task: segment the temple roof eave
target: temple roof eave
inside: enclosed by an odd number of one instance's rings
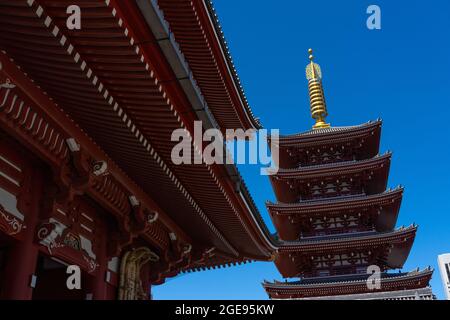
[[[102,46],[74,45],[83,34],[56,28],[53,12],[44,12],[39,16],[35,14],[39,3],[35,2],[27,7],[19,7],[19,11],[30,15],[29,21],[23,21],[22,32],[39,33],[46,37],[46,41],[40,44],[38,57],[49,61],[55,57],[55,63],[67,55],[67,59],[59,62],[65,66],[64,70],[72,70],[75,79],[70,88],[72,100],[65,100],[68,90],[66,74],[41,72],[40,59],[29,59],[24,50],[16,50],[15,44],[10,44],[15,63],[20,64],[24,71],[28,69],[28,76],[36,78],[36,84],[43,83],[42,89],[59,104],[58,108],[72,114],[73,121],[111,157],[140,191],[151,194],[157,191],[152,180],[164,181],[164,185],[170,187],[170,202],[159,198],[164,205],[189,207],[192,218],[199,225],[207,240],[211,240],[211,245],[220,246],[226,252],[232,252],[238,257],[253,255],[261,259],[268,259],[271,250],[264,247],[258,238],[259,234],[253,230],[254,226],[249,226],[252,213],[239,207],[237,212],[223,193],[231,194],[234,201],[235,192],[212,189],[231,210],[222,214],[231,214],[229,219],[221,219],[227,224],[234,219],[243,228],[241,233],[236,232],[237,247],[227,233],[231,229],[227,226],[219,227],[213,216],[203,213],[211,211],[208,206],[217,206],[217,202],[204,200],[202,205],[193,205],[195,197],[190,195],[198,191],[201,186],[182,192],[176,168],[170,167],[164,159],[167,148],[167,139],[161,138],[164,134],[169,136],[172,129],[182,127],[186,119],[177,115],[186,113],[181,110],[186,104],[173,102],[171,106],[166,93],[170,91],[174,101],[179,102],[173,86],[164,87],[163,79],[151,80],[169,67],[166,63],[153,66],[144,62],[155,54],[160,58],[160,53],[151,51],[147,46],[139,47],[139,51],[131,50],[127,60],[134,64],[145,77],[135,78],[135,73],[127,73],[123,76],[135,87],[147,87],[146,93],[152,98],[145,102],[156,108],[145,108],[145,112],[135,113],[135,109],[143,109],[140,104],[132,107],[125,102],[135,98],[134,90],[115,92],[117,88],[110,83],[99,80],[110,69],[102,69],[92,56],[96,50],[102,51]],[[115,41],[129,45],[131,49],[137,48],[132,44],[142,42],[133,34],[138,28],[129,28],[129,33],[124,33],[126,22],[136,22],[132,19],[122,20],[123,12],[109,10],[114,3],[98,5],[111,24],[104,28],[95,29],[100,35],[114,31],[119,35]],[[182,230],[192,228],[197,236],[200,232],[193,223],[183,225],[178,219],[184,219],[188,210],[172,210],[168,208],[161,208],[169,213],[176,226],[184,226],[177,234],[181,239]],[[91,12],[86,18],[84,31],[95,24],[96,19]],[[210,186],[218,186],[209,170],[201,169],[211,182]],[[22,46],[31,46],[31,37],[25,37],[19,41]],[[105,56],[105,60],[112,59],[118,48],[112,48]],[[112,75],[107,78],[121,83],[126,80]],[[142,159],[150,159],[145,164],[146,170],[137,169],[143,163]],[[54,21],[48,26],[37,22],[41,20]],[[83,102],[89,93],[93,104]],[[241,241],[243,236],[249,236],[252,241]],[[226,179],[219,179],[224,184],[233,184]],[[222,177],[222,172],[218,170],[214,174]],[[146,138],[152,136],[152,145]],[[39,24],[39,28],[27,24]],[[193,233],[187,230],[186,237]],[[89,106],[80,108],[81,103]],[[164,120],[164,127],[158,124]],[[154,68],[158,68],[157,72],[150,71]],[[106,119],[105,124],[98,119]],[[139,174],[135,174],[134,170],[140,170]],[[157,127],[159,132],[151,131]],[[90,66],[89,72],[83,73]],[[53,69],[53,59],[51,67],[46,69]],[[152,116],[153,111],[158,117]],[[62,6],[55,11],[61,11]],[[50,51],[47,47],[55,48]],[[70,46],[70,53],[66,50]],[[151,175],[153,179],[146,179]],[[245,247],[242,251],[241,244]],[[176,196],[177,202],[173,200]]]
[[[386,232],[356,233],[318,237],[314,237],[309,240],[304,239],[296,241],[278,241],[279,245],[277,249],[279,253],[286,252],[300,252],[311,251],[321,249],[341,247],[349,248],[367,245],[380,244],[392,244],[396,242],[401,242],[409,239],[413,239],[417,230],[417,225],[412,225],[408,227],[401,227],[394,231]]]
[[[259,119],[255,117],[250,107],[235,67],[215,10],[211,1],[193,1],[181,0],[177,3],[162,0],[151,4],[157,12],[157,17],[167,26],[169,37],[182,52],[181,56],[186,61],[184,68],[189,69],[189,78],[193,78],[200,89],[202,97],[208,104],[212,112],[217,119],[222,128],[230,128],[258,129],[262,127]],[[142,6],[141,11],[144,15],[148,13],[148,7]],[[211,82],[220,82],[220,86],[209,86]],[[166,41],[166,37],[161,37],[162,41]],[[229,108],[222,108],[226,104]]]
[[[325,164],[301,167],[290,169],[279,169],[278,172],[269,176],[273,180],[279,180],[297,178],[295,179],[305,178],[303,179],[319,177],[325,175],[327,176],[339,174],[339,175],[361,171],[386,167],[390,162],[392,153],[388,152],[384,154],[376,156],[370,159],[357,161],[349,161],[332,164]]]
[[[340,217],[355,214],[368,217],[375,230],[383,232],[393,230],[397,221],[403,193],[403,187],[398,187],[394,189],[386,191],[380,194],[369,195],[343,196],[336,198],[305,201],[294,203],[276,203],[266,202],[266,206],[270,217],[276,228],[278,230],[279,238],[286,240],[295,240],[301,231],[302,225],[301,221],[311,221],[311,219],[322,219],[324,216],[329,217]]]
[[[304,188],[305,185],[311,181],[321,179],[332,179],[336,178],[341,179],[344,175],[353,179],[352,175],[359,176],[363,179],[367,176],[367,182],[366,191],[368,194],[381,193],[386,189],[390,164],[391,153],[387,153],[367,160],[357,160],[343,162],[335,164],[318,165],[289,169],[281,169],[269,176],[273,188],[278,201],[283,202],[296,202],[299,198],[299,188]]]
[[[321,277],[320,282],[312,283],[302,283],[302,280],[294,282],[282,282],[278,281],[270,282],[265,281],[262,284],[265,289],[275,289],[290,290],[326,287],[338,286],[342,286],[344,285],[349,286],[362,284],[366,283],[367,279],[359,279],[351,280],[352,276],[336,276],[332,277]],[[431,276],[434,270],[430,267],[423,270],[415,270],[410,272],[402,273],[394,274],[396,273],[386,273],[383,275],[390,275],[387,277],[381,277],[381,283],[394,282],[419,278],[431,279]],[[333,281],[325,281],[334,277]],[[359,275],[353,275],[354,278],[358,278]],[[341,281],[335,281],[339,279],[339,278],[344,279]]]
[[[332,127],[324,129],[313,129],[300,133],[288,135],[280,135],[278,145],[282,147],[287,147],[294,146],[298,147],[307,146],[312,143],[319,144],[323,142],[328,143],[331,141],[342,141],[366,136],[375,130],[381,130],[382,121],[378,119],[378,120],[368,122],[360,125],[341,127]],[[271,140],[270,136],[268,139]]]
[[[266,202],[266,208],[273,214],[280,215],[280,216],[314,212],[325,212],[330,210],[343,209],[350,209],[368,206],[375,204],[383,205],[395,202],[402,198],[403,188],[400,186],[394,189],[386,191],[380,194],[368,195],[358,195],[344,196],[337,198],[310,200],[305,200],[301,202],[293,203],[284,203],[280,202],[274,203],[270,201]]]

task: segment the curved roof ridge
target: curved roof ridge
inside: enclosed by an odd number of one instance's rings
[[[344,161],[340,162],[326,164],[322,164],[307,166],[292,168],[278,168],[278,172],[275,176],[281,173],[288,173],[303,172],[312,171],[318,169],[330,169],[334,168],[347,167],[353,165],[363,165],[382,160],[386,158],[390,158],[392,154],[390,151],[383,154],[379,154],[369,159]]]
[[[319,136],[329,134],[327,133],[343,132],[362,129],[365,129],[369,127],[381,125],[382,121],[381,119],[373,120],[358,125],[348,126],[332,126],[328,128],[312,129],[303,132],[292,134],[284,135],[280,135],[279,138],[282,139],[296,138],[304,136]]]
[[[250,106],[247,98],[242,84],[233,61],[231,53],[226,40],[217,14],[213,4],[213,0],[204,0],[209,12],[220,43],[230,70],[237,87],[245,108],[254,122],[256,128],[263,128],[259,118],[255,116]]]
[[[278,281],[270,282],[266,281],[263,285],[267,287],[285,287],[290,286],[290,287],[330,285],[330,281],[328,280],[333,280],[341,278],[345,279],[347,278],[349,280],[337,281],[333,281],[332,284],[352,284],[360,282],[365,282],[370,274],[353,274],[349,275],[340,275],[323,277],[305,278],[298,281],[290,282],[286,282]],[[381,281],[387,282],[388,281],[409,278],[431,274],[433,271],[433,269],[429,267],[422,270],[414,270],[407,272],[401,272],[397,273],[391,272],[385,272],[381,274]],[[315,280],[322,280],[314,283],[302,283],[302,281]],[[350,279],[352,278],[363,278],[361,279]],[[366,278],[363,276],[367,276]]]
[[[370,195],[365,194],[351,195],[343,195],[338,197],[319,199],[303,200],[300,202],[289,203],[281,202],[275,202],[267,201],[266,204],[267,207],[293,208],[303,206],[316,205],[320,206],[326,204],[331,204],[348,203],[348,201],[369,200],[387,196],[392,195],[403,192],[404,188],[402,186],[398,186],[393,189],[388,189],[381,193]]]
[[[368,240],[376,238],[385,238],[405,233],[415,232],[417,229],[417,225],[413,224],[407,227],[403,227],[403,226],[391,231],[387,231],[379,232],[375,231],[348,233],[330,235],[309,237],[310,238],[302,238],[296,241],[286,241],[278,240],[279,244],[283,247],[287,248],[302,245],[314,244],[334,242],[343,242],[349,239],[353,238],[357,240]]]

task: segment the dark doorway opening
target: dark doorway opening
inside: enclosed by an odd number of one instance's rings
[[[67,264],[56,259],[43,256],[39,256],[36,272],[36,280],[35,287],[33,291],[33,300],[81,300],[90,299],[89,290],[87,290],[87,286],[90,282],[90,275],[85,272],[81,271],[81,289],[68,289],[67,284],[67,279],[71,275],[67,273]]]
[[[13,242],[9,237],[5,235],[0,231],[0,299],[4,299],[5,297],[4,288],[4,284],[7,276],[5,271],[7,255],[10,248]]]

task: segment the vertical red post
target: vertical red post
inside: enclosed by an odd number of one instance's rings
[[[106,281],[106,276],[108,260],[106,251],[107,249],[106,236],[102,236],[97,239],[100,243],[99,243],[97,255],[98,271],[96,276],[92,278],[91,287],[93,298],[93,300],[109,300],[108,293],[108,285]],[[102,226],[101,235],[105,235],[106,231],[104,226]]]
[[[32,173],[32,178],[30,182],[30,190],[31,195],[30,210],[25,215],[25,223],[26,227],[22,240],[11,246],[7,254],[4,273],[4,277],[3,299],[18,300],[31,300],[32,296],[31,277],[35,272],[38,256],[38,247],[34,242],[34,238],[35,232],[39,218],[41,196],[43,187],[42,182],[42,176],[38,169]]]

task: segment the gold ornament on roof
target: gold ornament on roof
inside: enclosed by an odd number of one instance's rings
[[[308,85],[310,100],[310,109],[312,118],[316,120],[316,122],[313,126],[313,129],[318,129],[329,128],[330,124],[326,123],[325,120],[328,114],[322,84],[322,74],[320,66],[317,63],[313,62],[314,57],[312,49],[308,49],[310,63],[306,67],[306,77],[308,81]]]

